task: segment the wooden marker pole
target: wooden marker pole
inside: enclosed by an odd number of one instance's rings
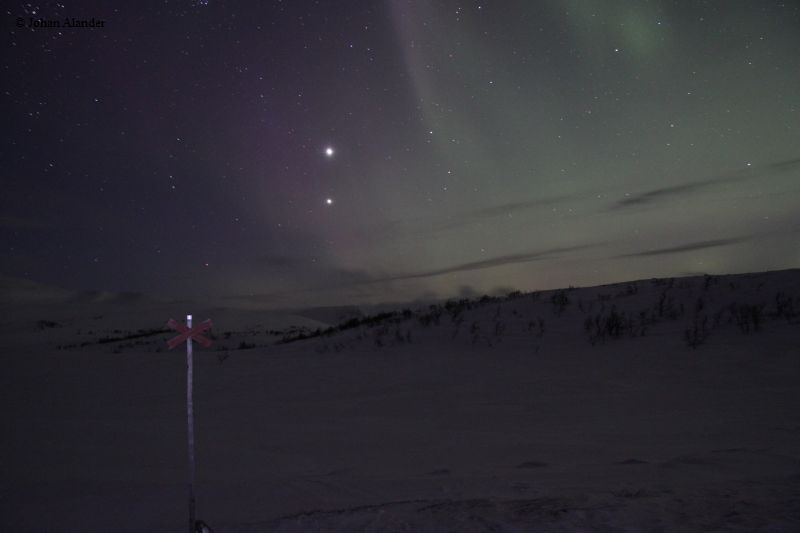
[[[194,490],[195,476],[194,426],[193,399],[193,361],[192,338],[188,336],[187,343],[187,413],[188,447],[189,481],[189,533],[194,533],[196,505]],[[190,330],[192,327],[192,315],[188,314],[186,318],[186,325]]]
[[[186,340],[187,346],[187,418],[189,485],[189,533],[194,533],[196,518],[196,507],[194,490],[195,478],[194,422],[193,403],[193,340],[197,340],[201,345],[208,347],[212,345],[212,341],[201,334],[212,327],[212,320],[205,320],[196,327],[192,329],[192,315],[186,315],[186,326],[172,319],[167,322],[167,326],[179,332],[179,335],[167,341],[168,349],[173,349]]]

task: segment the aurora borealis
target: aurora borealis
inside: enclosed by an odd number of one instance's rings
[[[220,2],[210,0],[135,4],[17,4],[6,8],[2,104],[3,179],[0,274],[68,287],[216,298],[251,297],[274,306],[397,301],[518,289],[538,289],[697,273],[730,273],[800,267],[800,6],[791,2],[708,1],[704,2],[558,0],[505,2]],[[16,28],[19,17],[103,19],[97,28]]]

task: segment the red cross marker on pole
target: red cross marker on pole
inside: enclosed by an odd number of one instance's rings
[[[176,330],[181,334],[167,341],[170,350],[186,341],[187,345],[187,416],[188,438],[189,480],[189,533],[195,533],[195,501],[194,488],[195,474],[194,439],[193,392],[193,363],[192,340],[196,340],[205,347],[209,347],[213,342],[200,334],[208,330],[213,326],[209,318],[192,329],[192,315],[186,315],[186,326],[171,318],[166,324],[171,328]]]
[[[191,346],[191,339],[196,340],[205,347],[210,347],[213,341],[199,334],[212,328],[212,323],[209,318],[193,328],[191,326],[191,315],[187,315],[187,325],[181,324],[172,318],[167,322],[167,326],[180,332],[181,334],[171,339],[167,343],[170,350],[187,340],[187,346]]]

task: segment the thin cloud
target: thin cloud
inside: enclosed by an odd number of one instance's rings
[[[757,177],[770,176],[800,168],[800,157],[771,163],[755,168],[749,168],[735,171],[713,178],[680,185],[659,188],[635,195],[626,197],[612,204],[609,209],[621,209],[653,203],[662,199],[672,197],[687,196],[722,183],[727,183],[752,179]]]
[[[475,210],[461,214],[461,218],[475,221],[529,210],[544,206],[548,206],[586,196],[586,192],[581,194],[576,194],[564,195],[541,199],[533,199],[524,201],[512,202]]]
[[[336,266],[329,258],[321,257],[314,261],[308,257],[266,254],[256,257],[257,264],[278,269],[286,272],[290,271],[297,276],[314,280],[322,279],[348,285],[354,285],[372,281],[373,277],[365,271],[356,269],[349,269]]]
[[[351,287],[356,287],[373,283],[377,280],[373,275],[363,270],[343,268],[332,264],[317,263],[309,265],[309,261],[296,258],[286,258],[281,266],[286,270],[291,270],[293,275],[292,284],[301,285],[295,288],[266,293],[255,293],[247,294],[241,293],[222,297],[223,300],[241,300],[254,301],[261,300],[267,302],[275,300],[280,297],[306,293],[332,290]],[[276,257],[273,257],[270,264],[274,266]]]
[[[769,164],[767,167],[769,169],[773,172],[783,172],[795,169],[800,168],[800,158],[794,158]]]
[[[615,256],[619,258],[644,257],[673,254],[725,246],[736,244],[750,240],[752,236],[724,239],[720,239],[694,242],[676,246],[643,251]]]
[[[391,282],[426,278],[460,272],[487,269],[502,266],[532,262],[558,257],[559,255],[599,246],[604,243],[554,248],[532,252],[500,256],[484,260],[463,263],[438,269],[402,274],[370,274],[364,271],[358,271],[339,269],[335,267],[328,267],[325,277],[326,284],[265,294],[241,295],[232,296],[226,299],[246,299],[251,300],[258,299],[269,300],[281,296],[312,292],[338,290]]]
[[[546,207],[589,196],[591,191],[578,194],[563,195],[544,198],[539,198],[501,204],[462,212],[446,219],[419,219],[411,222],[403,221],[397,221],[388,224],[385,229],[392,231],[409,231],[428,234],[466,226],[501,216],[507,216],[539,208]]]
[[[756,168],[751,167],[734,171],[715,177],[684,184],[659,188],[623,198],[610,206],[611,210],[628,208],[650,204],[672,197],[685,197],[720,184],[753,179],[760,176],[768,176],[790,171],[800,168],[800,157],[766,164]],[[589,197],[595,194],[591,191],[511,202],[463,212],[443,220],[419,220],[411,223],[412,231],[415,227],[418,233],[432,233],[462,227],[498,217],[511,215]],[[388,225],[387,230],[401,230],[409,223],[403,222],[395,222]]]
[[[598,246],[598,244],[556,248],[541,251],[501,256],[479,261],[469,262],[438,269],[384,277],[374,279],[370,283],[394,281],[425,278],[460,272],[486,269],[501,266],[525,263],[543,260],[562,254]]]
[[[651,203],[665,197],[676,196],[693,193],[717,183],[720,180],[707,180],[688,184],[656,189],[637,195],[627,197],[617,202],[613,207],[616,208],[621,208]]]

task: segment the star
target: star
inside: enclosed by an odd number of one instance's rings
[[[333,203],[333,199],[331,198],[326,198],[325,202],[327,206],[328,205],[332,205]]]
[[[325,155],[329,158],[331,158],[334,154],[334,149],[330,146],[329,146],[325,148]]]

